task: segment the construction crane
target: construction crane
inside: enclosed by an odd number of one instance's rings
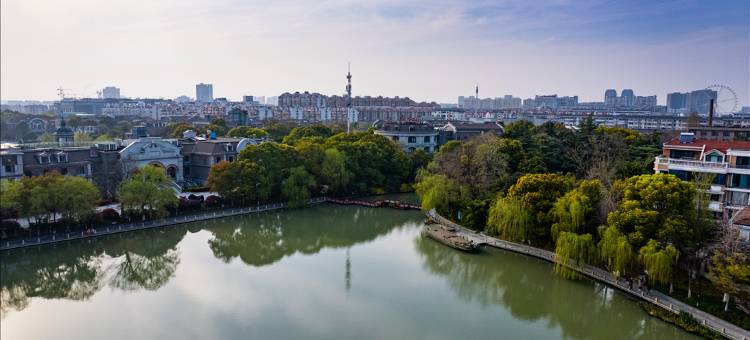
[[[57,94],[60,98],[60,100],[66,99],[67,98],[71,98],[68,96],[66,96],[65,92],[70,90],[71,89],[63,88],[61,86],[57,88]]]

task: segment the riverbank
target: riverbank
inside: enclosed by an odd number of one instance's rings
[[[117,224],[88,229],[84,231],[68,233],[63,233],[7,240],[0,242],[0,251],[37,246],[73,240],[89,238],[146,229],[157,228],[167,226],[233,216],[283,209],[287,207],[289,203],[276,203],[242,208],[231,208],[172,217],[156,220],[149,220],[141,222],[134,222]],[[308,200],[305,205],[317,204],[327,202],[327,197],[320,197]]]
[[[607,271],[590,265],[572,266],[564,264],[579,273],[594,280],[609,285],[671,313],[676,314],[683,312],[690,314],[701,325],[730,339],[745,340],[750,340],[750,332],[740,327],[670,297],[655,290],[644,290],[637,288],[632,288],[628,282],[618,279]],[[558,263],[555,254],[549,251],[525,245],[507,241],[474,232],[443,217],[433,210],[427,213],[430,218],[443,224],[455,227],[462,231],[466,237],[479,243],[485,243],[489,246],[535,257],[553,263]]]

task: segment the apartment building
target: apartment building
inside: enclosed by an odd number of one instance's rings
[[[654,165],[655,172],[672,174],[684,180],[692,180],[697,173],[710,174],[714,175],[712,184],[708,190],[710,197],[709,210],[715,213],[715,217],[728,221],[732,221],[740,230],[740,237],[745,240],[750,240],[750,219],[737,218],[745,215],[750,208],[750,141],[736,140],[697,139],[694,132],[683,132],[679,137],[664,143],[662,155],[656,157]]]

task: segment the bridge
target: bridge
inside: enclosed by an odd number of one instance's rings
[[[327,202],[341,205],[356,205],[370,207],[375,208],[386,207],[405,210],[421,210],[421,206],[417,204],[402,201],[394,200],[373,200],[375,201],[343,198],[344,199],[334,198],[327,198],[326,200]]]
[[[621,278],[617,278],[611,273],[603,269],[589,265],[577,265],[570,262],[564,265],[579,273],[594,280],[614,287],[642,300],[649,302],[666,310],[676,314],[683,312],[690,314],[695,320],[704,326],[730,339],[743,340],[750,340],[750,332],[742,328],[655,290],[643,289],[631,286],[629,282]],[[426,214],[429,218],[444,225],[454,227],[468,239],[475,242],[501,249],[535,257],[553,263],[559,263],[555,253],[542,249],[503,240],[474,232],[439,215],[433,208]]]

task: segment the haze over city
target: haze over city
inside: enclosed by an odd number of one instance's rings
[[[407,96],[420,101],[455,102],[458,95],[471,95],[478,83],[482,98],[511,94],[524,98],[540,94],[579,95],[582,101],[601,101],[606,88],[633,88],[637,95],[657,95],[659,104],[664,104],[668,92],[697,90],[712,84],[725,84],[736,90],[740,106],[747,105],[750,91],[750,3],[746,1],[670,1],[655,3],[648,1],[619,2],[615,1],[321,1],[112,1],[103,6],[99,1],[79,0],[60,2],[33,0],[6,0],[2,1],[0,96],[3,100],[56,100],[56,88],[63,86],[79,97],[94,97],[103,86],[119,86],[124,96],[173,98],[182,95],[193,95],[196,82],[213,83],[215,96],[239,100],[243,94],[278,95],[287,91],[312,91],[328,94],[343,94],[348,62],[352,62],[353,95]]]

